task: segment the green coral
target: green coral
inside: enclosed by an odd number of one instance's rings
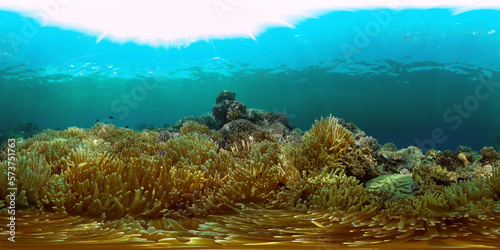
[[[412,195],[418,186],[411,176],[400,174],[393,174],[391,175],[385,175],[379,176],[367,182],[364,186],[368,189],[375,190],[385,194],[387,198],[406,198]]]

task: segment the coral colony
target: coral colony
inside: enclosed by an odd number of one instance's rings
[[[497,246],[500,232],[500,154],[488,146],[476,153],[464,146],[455,151],[428,150],[424,156],[419,148],[412,146],[399,150],[391,142],[382,146],[354,125],[330,115],[315,121],[310,130],[304,133],[292,128],[285,114],[247,108],[244,104],[236,100],[234,92],[222,91],[217,97],[211,114],[185,118],[167,128],[138,131],[100,122],[90,129],[71,127],[62,131],[45,130],[18,143],[17,179],[17,234],[21,233],[25,243],[127,243],[169,246],[247,247],[268,244],[275,246],[366,245],[409,242],[413,240],[448,239],[466,239]],[[8,224],[7,212],[10,192],[6,190],[7,175],[2,174],[0,195],[1,223]],[[0,163],[2,173],[7,172],[8,165],[5,154]]]

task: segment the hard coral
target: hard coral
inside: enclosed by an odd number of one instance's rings
[[[215,119],[211,113],[206,113],[201,115],[198,122],[201,124],[203,124],[210,128],[211,130],[215,130],[219,129],[222,125],[220,122]]]
[[[412,195],[417,189],[417,185],[411,176],[400,174],[393,174],[391,175],[382,175],[368,181],[364,186],[368,189],[375,190],[381,192],[387,199],[400,198],[406,198]]]
[[[443,190],[444,186],[449,185],[457,181],[459,177],[457,173],[447,170],[439,165],[432,163],[424,163],[414,168],[413,176],[417,182],[421,190],[420,191],[421,193],[432,192],[439,192]]]
[[[382,167],[382,171],[388,174],[394,173],[398,173],[406,171],[412,171],[414,167],[420,165],[424,156],[419,148],[414,146],[409,146],[408,148],[397,151],[395,145],[391,143],[387,143],[377,152],[377,158],[378,162],[383,164]]]
[[[251,122],[264,128],[266,128],[273,124],[277,123],[281,124],[290,130],[292,127],[289,121],[288,117],[285,113],[277,112],[279,113],[274,113],[258,109],[249,109],[247,119],[251,121]]]
[[[481,162],[482,163],[492,163],[496,161],[500,160],[500,154],[492,147],[485,147],[479,151],[482,157]]]
[[[446,169],[453,170],[463,164],[459,159],[458,154],[459,156],[459,153],[454,151],[449,150],[445,150],[447,151],[439,152],[437,157],[436,159],[436,163],[446,168]]]
[[[260,128],[256,125],[247,120],[243,119],[239,119],[230,122],[224,125],[219,131],[220,134],[222,134],[222,138],[220,138],[218,142],[220,148],[228,149],[231,145],[235,143],[239,145],[245,140],[249,138],[249,136],[255,135],[254,132],[260,131]],[[255,138],[256,140],[261,138]]]
[[[238,119],[242,119],[246,118],[247,114],[247,110],[246,106],[242,103],[238,101],[232,100],[224,100],[219,103],[213,106],[212,110],[212,114],[215,119],[219,121],[223,124],[225,124],[230,121]]]
[[[253,123],[262,127],[268,126],[269,124],[269,123],[266,119],[266,113],[269,113],[266,111],[252,108],[248,110],[248,114],[247,119]]]
[[[224,91],[219,92],[218,96],[216,98],[216,104],[220,104],[221,102],[226,100],[230,101],[234,101],[236,93],[231,92],[226,90],[222,90]]]
[[[243,119],[239,119],[230,122],[224,125],[224,127],[220,130],[218,131],[225,135],[230,136],[231,136],[243,133],[249,133],[259,129],[260,128],[256,125],[247,120]]]
[[[0,131],[0,144],[12,138],[28,138],[33,136],[41,131],[37,125],[26,122],[26,123],[19,124],[16,128],[8,130]]]
[[[179,137],[181,134],[177,132],[161,131],[156,138],[158,141],[162,142],[166,142],[171,139]]]
[[[339,119],[339,124],[340,124],[353,133],[355,140],[356,138],[356,143],[357,147],[367,146],[371,148],[371,151],[375,152],[376,151],[380,149],[380,145],[379,145],[377,140],[374,138],[370,136],[366,136],[365,132],[359,129],[353,122],[347,123],[342,119]],[[394,147],[395,149],[395,144]]]
[[[434,161],[438,156],[438,152],[434,149],[429,149],[426,153],[425,155],[427,160],[432,161]]]
[[[292,129],[292,125],[291,127],[288,117],[285,113],[280,112],[276,113],[266,112],[265,114],[265,118],[268,124],[279,123],[285,126],[286,128],[291,129]]]
[[[463,145],[459,145],[461,146],[458,146],[457,150],[459,151],[457,152],[470,152],[472,151],[471,148]]]

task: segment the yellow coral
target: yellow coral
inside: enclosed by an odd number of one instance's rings
[[[206,125],[200,124],[196,122],[192,121],[188,121],[184,123],[179,132],[183,135],[185,135],[191,133],[195,133],[195,132],[203,134],[208,134],[208,136],[211,132],[211,131]]]
[[[24,206],[34,205],[37,207],[41,207],[45,189],[49,187],[49,180],[51,176],[51,169],[44,157],[44,156],[35,152],[27,152],[26,155],[20,157],[15,163],[15,170],[10,171],[8,161],[0,162],[0,172],[4,174],[0,178],[1,189],[0,190],[0,197],[4,200],[9,192],[7,189],[9,181],[8,176],[14,176],[17,180],[17,192],[22,193],[27,199],[26,201],[18,204]],[[18,175],[7,175],[8,172],[14,173]]]
[[[351,132],[338,123],[338,119],[332,116],[318,120],[317,119],[312,127],[303,137],[301,143],[302,150],[314,165],[317,170],[321,170],[325,166],[341,167],[344,158],[346,158],[348,153],[352,150],[355,140]]]
[[[227,150],[221,149],[209,135],[187,132],[182,136],[163,142],[156,140],[158,133],[151,131],[138,132],[100,123],[91,129],[70,128],[64,131],[47,130],[18,144],[18,205],[31,207],[18,214],[22,221],[44,229],[34,233],[25,227],[19,227],[23,240],[44,241],[76,240],[95,245],[94,237],[103,242],[145,243],[160,247],[168,244],[186,247],[201,244],[208,246],[247,246],[271,242],[280,247],[312,245],[316,246],[330,243],[356,245],[383,243],[394,243],[435,238],[468,237],[490,245],[497,244],[500,225],[500,171],[498,166],[492,164],[489,174],[466,181],[457,181],[457,173],[445,169],[436,164],[423,164],[415,168],[413,177],[422,189],[413,195],[404,190],[404,194],[385,201],[383,193],[365,188],[359,177],[365,171],[371,150],[355,148],[353,134],[339,124],[332,116],[317,122],[304,137],[301,145],[279,143],[272,141],[246,139]],[[6,177],[1,175],[0,183],[0,221],[6,225]],[[409,176],[398,175],[406,191],[410,185]],[[0,161],[0,171],[7,172],[7,161]],[[377,188],[387,185],[397,189],[391,182],[382,182]],[[55,231],[53,223],[61,223]],[[361,168],[358,174],[355,165]]]
[[[302,166],[305,171],[320,171],[325,167],[345,169],[352,175],[362,178],[368,173],[373,176],[377,175],[377,171],[375,161],[371,154],[371,149],[364,147],[360,148],[354,147],[355,139],[351,132],[339,123],[338,119],[330,115],[329,117],[316,120],[310,131],[306,132],[301,141],[301,148],[303,152],[309,159],[309,164]]]
[[[416,181],[420,188],[419,193],[436,192],[441,192],[444,185],[448,185],[457,181],[458,177],[458,174],[454,172],[446,170],[446,169],[434,163],[433,164],[423,163],[415,168],[413,173],[413,177]]]

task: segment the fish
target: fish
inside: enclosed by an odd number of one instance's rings
[[[109,119],[113,119],[114,117],[113,116],[109,116]]]
[[[29,123],[27,123],[30,127],[32,124],[28,122]]]
[[[126,127],[125,125],[125,128],[129,128],[128,124]]]
[[[99,122],[99,119],[96,119],[96,122]]]

